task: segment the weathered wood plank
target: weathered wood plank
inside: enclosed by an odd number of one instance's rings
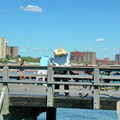
[[[65,108],[74,108],[89,109],[93,109],[93,98],[74,98],[70,97],[70,98],[61,97],[57,97],[55,98],[54,99],[54,106],[52,107]],[[26,107],[24,106],[29,107],[45,107],[47,106],[46,97],[37,97],[33,96],[35,97],[25,96],[24,97],[18,96],[10,96],[10,106],[22,106]],[[107,99],[103,98],[105,99],[100,99],[100,109],[105,110],[116,110],[116,103],[120,100],[116,99]]]
[[[100,89],[99,86],[94,86],[94,99],[93,103],[94,109],[99,109],[100,107],[100,97],[99,95],[100,91],[99,93]],[[94,69],[94,84],[99,84],[99,69]]]
[[[47,107],[53,107],[54,103],[53,94],[54,96],[53,85],[49,83],[53,83],[53,73],[54,75],[53,69],[54,68],[50,67],[48,69],[48,82],[47,80],[48,84],[47,87],[48,85],[47,90]]]
[[[3,104],[2,113],[3,115],[7,115],[9,112],[9,92],[8,83],[3,83],[3,88],[5,88],[5,94]],[[7,66],[6,65],[3,69],[4,73],[3,71],[3,81],[7,82],[9,79],[9,70]]]

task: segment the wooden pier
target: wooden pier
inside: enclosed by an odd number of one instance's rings
[[[56,67],[52,66],[46,67],[47,66],[42,67],[38,66],[10,66],[6,65],[4,66],[0,66],[0,71],[1,69],[0,76],[0,88],[1,92],[0,101],[0,120],[37,120],[37,116],[43,112],[46,112],[46,120],[56,120],[56,109],[59,108],[69,108],[92,109],[113,110],[117,110],[118,115],[119,117],[119,111],[120,107],[119,103],[120,97],[119,89],[120,85],[118,82],[120,80],[120,76],[118,75],[110,75],[111,72],[120,72],[120,68],[116,66],[106,66],[96,67],[98,66],[92,67],[79,66],[63,67]],[[80,74],[76,74],[72,75],[68,73],[67,75],[54,74],[55,69],[56,70],[64,70],[76,72],[80,73],[84,71],[90,71],[94,73],[91,75]],[[34,72],[33,71],[36,71],[40,69],[47,69],[48,73],[47,75],[39,75]],[[44,76],[48,77],[46,82],[40,81],[34,81],[37,76]],[[14,72],[19,68],[23,68],[27,70],[25,71],[30,71],[23,74],[17,74],[17,72]],[[54,89],[55,84],[56,85],[59,84],[60,86],[59,92],[59,96],[57,97],[54,96],[54,92],[59,91]],[[26,80],[17,80],[18,75],[19,76],[27,76]],[[66,97],[65,98],[64,93],[66,91],[70,93],[70,97]],[[64,85],[69,85],[69,90],[65,90],[64,89]],[[68,79],[68,81],[63,83],[62,78],[64,78]],[[104,72],[109,73],[102,76],[99,74]],[[61,78],[61,81],[57,81],[53,80],[56,78]],[[24,83],[21,86],[20,83]],[[36,82],[39,85],[35,85]],[[46,86],[42,85],[44,84],[48,85]],[[28,72],[32,71],[31,73]]]

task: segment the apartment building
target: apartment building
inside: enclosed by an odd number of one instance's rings
[[[115,61],[120,62],[120,52],[119,54],[115,54]]]
[[[95,65],[96,63],[96,52],[91,52],[87,51],[85,52],[73,51],[75,52],[70,52],[70,60],[75,61],[81,61],[88,62]]]
[[[101,64],[103,65],[107,65],[109,62],[109,58],[105,58],[103,59],[96,59],[96,64],[102,63]]]
[[[78,51],[73,51],[75,52],[70,52],[70,60],[73,61],[83,61],[83,54],[82,53]]]
[[[6,58],[6,55],[10,55],[8,56],[13,57],[18,56],[18,47],[14,46],[8,46],[6,42],[6,38],[0,38],[0,58]]]
[[[4,38],[0,38],[0,58],[5,58],[6,56],[6,39]]]
[[[18,56],[18,47],[14,46],[6,46],[6,55],[10,55],[8,56],[13,57]]]
[[[92,52],[86,51],[87,52],[82,52],[83,56],[83,61],[89,62],[94,65],[96,64],[96,52]]]

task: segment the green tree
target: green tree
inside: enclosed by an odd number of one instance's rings
[[[10,56],[8,55],[6,55],[6,59],[9,60],[10,60]]]
[[[33,62],[33,58],[29,56],[25,57],[21,57],[21,59],[26,61],[27,62]]]
[[[21,58],[21,55],[18,55],[18,58]]]

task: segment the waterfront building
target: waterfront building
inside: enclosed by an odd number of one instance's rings
[[[96,64],[102,63],[100,64],[104,65],[120,65],[120,61],[109,60],[109,58],[105,57],[107,58],[101,59],[96,59]]]
[[[70,52],[70,60],[73,61],[83,61],[87,63],[89,63],[95,65],[96,65],[96,52],[91,52],[87,51],[85,52],[73,51],[75,52]]]
[[[102,63],[100,64],[104,65],[108,65],[109,61],[109,58],[105,58],[103,59],[96,59],[96,64]]]
[[[18,47],[14,46],[6,46],[6,55],[10,55],[8,56],[13,57],[18,56]]]
[[[83,54],[81,52],[77,51],[73,52],[70,52],[70,60],[73,61],[83,61]]]
[[[115,61],[120,62],[120,52],[119,54],[115,54]]]
[[[5,58],[6,56],[6,39],[4,38],[0,38],[0,58]]]
[[[0,38],[0,58],[6,58],[6,55],[10,55],[8,56],[13,57],[18,56],[18,47],[14,46],[8,46],[6,42],[6,38]]]
[[[86,51],[88,52],[82,52],[83,54],[83,61],[90,62],[90,64],[96,65],[96,52],[92,52]]]

